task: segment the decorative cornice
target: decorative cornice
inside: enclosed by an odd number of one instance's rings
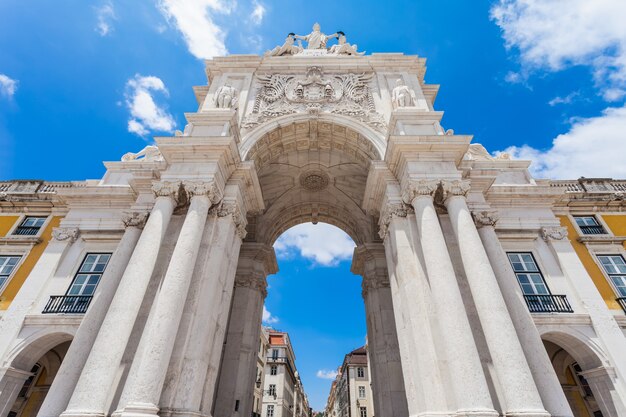
[[[222,199],[221,194],[217,186],[214,181],[205,181],[185,180],[183,184],[185,191],[190,198],[196,196],[207,196],[212,204],[216,204]]]
[[[394,216],[397,217],[405,217],[409,214],[414,212],[412,207],[402,202],[396,203],[387,203],[382,212],[379,220],[379,224],[380,228],[379,233],[380,238],[384,240],[384,239],[387,234],[389,225]]]
[[[472,213],[476,227],[480,228],[484,226],[495,226],[495,225],[499,219],[499,214],[495,211],[489,210],[491,211],[475,211]]]
[[[416,197],[421,196],[432,196],[438,188],[440,181],[436,180],[428,179],[422,179],[418,180],[410,180],[406,182],[403,188],[402,193],[402,197],[403,201],[407,204],[411,204]]]
[[[171,197],[175,200],[177,200],[181,184],[180,181],[162,181],[158,182],[154,182],[152,186],[152,191],[156,197]]]
[[[131,227],[140,228],[138,229],[143,229],[148,218],[148,213],[144,212],[125,212],[122,217],[122,221],[126,228]]]
[[[53,239],[57,241],[69,241],[69,243],[73,243],[78,238],[79,234],[79,229],[75,227],[57,227],[52,230]]]
[[[235,287],[242,287],[260,291],[264,299],[267,295],[267,282],[265,277],[262,273],[256,272],[252,272],[244,274],[237,274],[235,278]]]
[[[217,205],[213,206],[209,212],[209,215],[214,215],[218,217],[226,217],[230,215],[236,227],[237,231],[237,235],[242,239],[244,239],[246,235],[246,229],[247,221],[241,212],[239,205],[236,201],[223,201]]]
[[[470,180],[442,180],[441,183],[443,189],[444,195],[444,199],[454,196],[465,196],[470,191],[471,185]]]
[[[558,226],[552,227],[543,227],[541,230],[541,236],[545,241],[558,240],[562,240],[568,237],[568,232],[566,228]]]

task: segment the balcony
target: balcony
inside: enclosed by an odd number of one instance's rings
[[[40,226],[31,227],[29,226],[18,226],[13,233],[13,235],[28,236],[33,236],[37,235],[37,234],[41,228]]]
[[[92,296],[51,296],[42,313],[45,314],[84,314],[87,310],[92,299]]]
[[[619,297],[621,298],[617,298],[616,300],[620,305],[626,314],[626,297]]]
[[[606,234],[606,233],[603,227],[599,225],[590,225],[582,226],[578,225],[581,231],[584,235],[599,235]]]
[[[573,310],[568,301],[565,295],[524,295],[526,303],[531,313],[573,313]]]

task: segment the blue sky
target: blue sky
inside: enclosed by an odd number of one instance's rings
[[[492,0],[403,0],[391,2],[356,0],[333,1],[205,0],[85,1],[3,0],[0,4],[0,180],[31,178],[70,181],[103,176],[102,160],[118,160],[125,152],[141,150],[155,134],[165,135],[185,126],[184,113],[198,108],[190,86],[206,84],[202,59],[221,54],[260,53],[282,42],[287,32],[308,33],[316,20],[328,34],[342,29],[361,51],[414,53],[428,58],[427,82],[442,85],[435,107],[446,112],[442,124],[462,134],[471,134],[491,152],[508,151],[516,158],[532,158],[534,175],[553,178],[603,177],[626,178],[624,133],[626,129],[626,3],[622,0]],[[337,247],[321,249],[310,225],[283,238],[279,274],[269,280],[268,312],[280,320],[274,326],[291,332],[304,382],[316,408],[322,408],[330,381],[315,377],[318,370],[331,369],[340,364],[343,354],[361,344],[366,333],[358,279],[348,272],[350,243],[337,234]]]

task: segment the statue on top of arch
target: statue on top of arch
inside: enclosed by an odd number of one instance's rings
[[[305,35],[298,35],[292,32],[288,34],[283,45],[276,46],[275,48],[265,53],[266,56],[281,56],[302,54],[305,50],[302,46],[301,41],[303,40],[307,42],[306,50],[320,51],[333,55],[347,55],[360,56],[366,52],[357,52],[357,45],[352,45],[348,43],[345,33],[341,31],[337,31],[336,33],[329,35],[322,33],[319,23],[314,23],[311,34]],[[327,42],[333,38],[338,38],[337,44],[327,48]]]

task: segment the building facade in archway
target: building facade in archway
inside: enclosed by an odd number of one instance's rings
[[[0,417],[16,412],[13,407],[34,366],[56,346],[72,340],[37,414],[42,417],[251,416],[266,276],[278,271],[272,244],[283,231],[302,222],[328,222],[346,231],[356,243],[352,271],[362,276],[375,415],[382,417],[431,416],[545,416],[626,415],[626,320],[620,306],[626,296],[624,180],[536,181],[528,172],[529,162],[493,156],[469,137],[441,128],[442,112],[433,108],[439,86],[424,83],[425,59],[401,54],[360,55],[341,33],[340,42],[327,49],[327,36],[314,30],[306,50],[295,45],[293,37],[264,56],[236,55],[206,61],[207,86],[194,87],[198,111],[186,114],[187,126],[172,137],[156,137],[156,145],[106,164],[107,172],[101,180],[54,183],[21,181],[0,183],[2,288],[0,335]],[[579,397],[566,390],[578,376]],[[568,355],[548,356],[560,348]]]

